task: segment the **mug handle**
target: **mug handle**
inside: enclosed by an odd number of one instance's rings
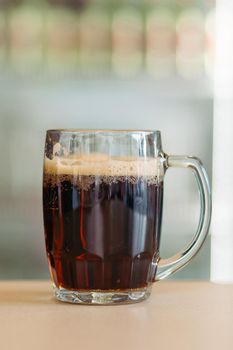
[[[173,167],[186,168],[191,169],[196,178],[197,183],[200,195],[200,217],[198,227],[196,233],[191,241],[184,249],[173,256],[167,259],[159,258],[158,265],[158,272],[155,281],[161,280],[172,274],[184,266],[195,256],[202,246],[206,237],[208,233],[211,217],[211,195],[209,183],[208,179],[207,174],[201,162],[198,158],[194,157],[186,156],[176,156],[172,155],[170,156],[166,156],[166,168]]]

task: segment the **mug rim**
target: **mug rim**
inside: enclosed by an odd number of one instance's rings
[[[53,133],[57,132],[64,133],[88,133],[125,133],[125,134],[129,133],[142,133],[149,134],[153,133],[160,134],[161,132],[160,130],[144,129],[145,130],[137,129],[75,129],[71,128],[65,129],[61,128],[59,129],[49,129],[45,132],[49,133]]]

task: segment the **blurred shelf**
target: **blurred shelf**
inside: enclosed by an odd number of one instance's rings
[[[76,97],[81,94],[92,93],[106,94],[106,95],[118,93],[139,96],[155,97],[160,99],[185,100],[213,100],[213,84],[211,80],[207,79],[187,80],[176,77],[161,79],[154,79],[144,75],[129,79],[123,79],[111,77],[107,78],[95,78],[63,77],[28,76],[5,75],[0,76],[0,95],[6,96],[30,94],[30,96],[47,95],[60,95],[64,94]]]

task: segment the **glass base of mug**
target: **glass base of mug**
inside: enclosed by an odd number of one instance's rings
[[[149,287],[138,289],[132,289],[124,291],[77,291],[69,290],[59,287],[54,286],[55,297],[60,301],[77,304],[102,305],[125,304],[134,303],[142,301],[146,299],[150,296],[151,292],[151,286]]]

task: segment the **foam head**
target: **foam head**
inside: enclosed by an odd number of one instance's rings
[[[67,175],[71,175],[75,176],[79,175],[105,176],[133,176],[137,177],[141,176],[150,177],[158,177],[161,166],[157,158],[123,157],[111,157],[105,154],[99,154],[91,153],[93,154],[71,155],[64,157],[60,157],[54,156],[52,160],[45,158],[44,167],[45,174]]]

